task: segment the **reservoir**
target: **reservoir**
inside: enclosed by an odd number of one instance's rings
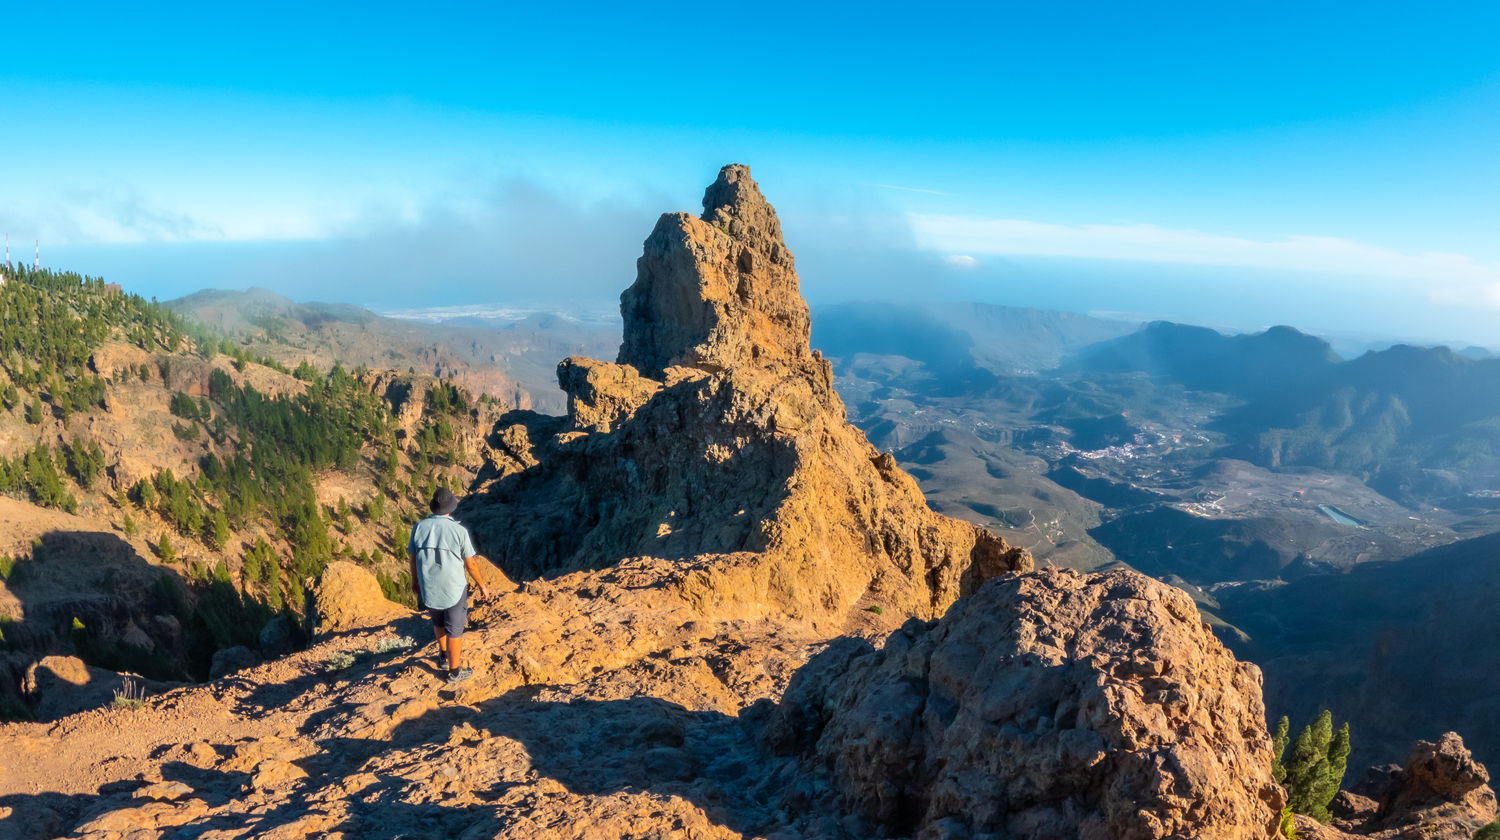
[[[1319,505],[1319,510],[1339,524],[1351,527],[1362,527],[1365,523],[1352,517],[1335,507],[1330,505]]]

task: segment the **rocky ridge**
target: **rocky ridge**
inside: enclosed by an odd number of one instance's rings
[[[137,708],[111,707],[47,723],[0,726],[0,790],[0,813],[20,836],[375,837],[773,838],[1272,837],[1279,808],[1257,669],[1232,659],[1181,592],[1133,572],[1087,575],[1031,569],[1030,557],[974,525],[933,514],[910,478],[847,423],[826,363],[808,349],[806,309],[773,213],[744,167],[729,166],[708,192],[703,217],[669,213],[647,240],[636,283],[622,298],[627,330],[617,363],[570,358],[558,371],[571,406],[565,418],[506,414],[485,443],[490,459],[461,510],[483,550],[522,585],[474,609],[466,656],[476,676],[455,689],[439,680],[424,620],[385,603],[363,569],[336,562],[314,589],[321,633],[307,650],[201,685],[167,691]]]

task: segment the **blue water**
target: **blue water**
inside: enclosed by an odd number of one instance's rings
[[[1339,524],[1351,527],[1360,527],[1365,524],[1361,521],[1349,516],[1335,507],[1328,505],[1319,505],[1319,510]]]

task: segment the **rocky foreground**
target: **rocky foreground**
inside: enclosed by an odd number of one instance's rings
[[[42,724],[0,726],[0,812],[5,836],[151,837],[764,838],[1267,838],[1275,835],[1284,794],[1274,782],[1258,671],[1220,646],[1186,594],[1133,572],[1032,571],[1031,557],[975,526],[932,513],[911,479],[847,423],[826,363],[807,348],[808,316],[775,214],[743,167],[729,166],[707,193],[703,215],[666,214],[647,240],[636,283],[622,297],[626,332],[617,363],[569,358],[558,370],[570,407],[561,419],[517,411],[500,419],[484,451],[490,462],[461,511],[484,551],[517,581],[473,612],[466,657],[477,676],[455,689],[442,682],[425,620],[383,600],[375,580],[354,564],[335,563],[313,590],[311,648],[207,683]]]

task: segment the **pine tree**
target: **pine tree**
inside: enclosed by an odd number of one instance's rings
[[[176,559],[176,554],[171,542],[169,533],[163,532],[157,546],[157,553],[163,562],[170,563]]]
[[[383,493],[378,490],[365,505],[365,515],[367,520],[371,522],[376,522],[383,518],[385,513],[385,498]]]
[[[214,512],[212,524],[215,544],[221,551],[228,547],[230,536],[230,530],[227,518],[223,510],[218,510]]]
[[[29,424],[34,425],[38,425],[42,422],[43,416],[43,410],[39,394],[34,396],[32,401],[27,407],[25,414],[25,421]]]
[[[1285,784],[1286,776],[1286,770],[1283,764],[1282,759],[1289,740],[1289,720],[1288,716],[1283,716],[1278,722],[1276,731],[1273,740],[1273,757],[1272,770],[1274,779],[1279,784]]]
[[[1324,823],[1330,819],[1329,805],[1337,793],[1346,770],[1350,744],[1348,724],[1344,724],[1335,735],[1330,711],[1324,710],[1312,724],[1305,728],[1292,745],[1291,758],[1282,764],[1288,728],[1284,721],[1279,723],[1276,735],[1273,771],[1288,793],[1288,808],[1295,813],[1303,814]]]
[[[140,479],[132,490],[132,495],[139,506],[144,510],[149,510],[155,506],[157,499],[157,494],[151,482],[145,479]]]

